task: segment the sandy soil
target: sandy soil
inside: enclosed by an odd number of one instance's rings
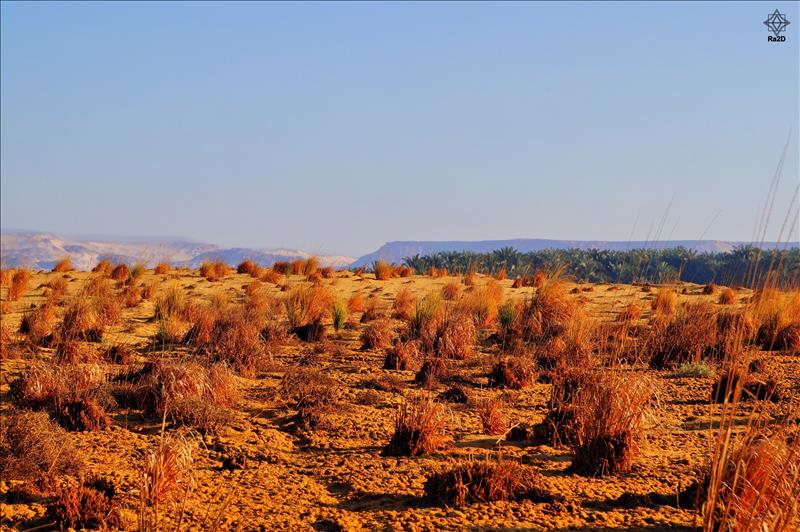
[[[387,458],[379,455],[392,433],[395,408],[406,394],[437,393],[449,386],[446,382],[429,393],[413,384],[414,371],[382,371],[383,351],[362,349],[358,330],[345,330],[338,334],[330,333],[323,352],[315,355],[313,362],[342,387],[342,399],[331,418],[330,428],[307,434],[296,434],[289,421],[295,411],[279,406],[272,396],[285,370],[315,348],[294,339],[277,351],[275,370],[254,379],[240,379],[242,398],[230,427],[217,436],[202,436],[196,464],[196,485],[176,504],[162,510],[160,529],[185,529],[209,529],[219,515],[219,529],[261,530],[288,529],[405,530],[520,529],[599,530],[608,529],[647,530],[692,528],[698,517],[694,509],[626,507],[615,502],[623,492],[671,494],[697,478],[696,470],[706,464],[719,406],[709,405],[710,378],[670,378],[668,372],[640,369],[656,377],[659,402],[649,423],[643,453],[628,474],[601,478],[586,478],[565,472],[570,462],[570,450],[510,443],[498,437],[484,435],[473,403],[504,392],[487,388],[487,374],[496,356],[496,348],[481,349],[476,360],[456,362],[458,382],[470,395],[471,405],[448,404],[451,420],[448,429],[453,445],[433,455],[415,458]],[[426,505],[420,496],[427,474],[470,457],[494,457],[500,454],[539,469],[546,487],[566,499],[557,503],[502,502],[451,509]],[[120,488],[122,504],[131,527],[135,527],[141,462],[144,451],[158,442],[160,426],[132,411],[116,411],[110,430],[70,434],[86,460],[89,471],[111,477]],[[378,295],[389,308],[397,291],[406,286],[419,295],[438,290],[446,283],[460,278],[418,276],[381,281],[344,272],[324,281],[342,301],[355,292]],[[636,286],[586,285],[571,297],[582,299],[589,314],[600,320],[609,320],[631,302],[641,302],[646,322],[653,293]],[[180,356],[177,352],[163,353],[153,347],[153,301],[123,311],[123,319],[107,333],[103,343],[128,343],[137,348],[140,361],[154,356]],[[179,282],[192,297],[209,297],[217,290],[240,298],[250,277],[234,273],[221,282],[208,282],[195,272],[181,271],[163,275],[145,274],[144,282]],[[777,377],[789,397],[768,407],[775,416],[797,404],[800,386],[800,356],[761,352],[769,372]],[[16,331],[24,311],[43,300],[43,284],[58,274],[68,276],[69,294],[76,293],[91,274],[76,272],[65,274],[35,273],[30,290],[1,317],[4,324]],[[505,409],[512,423],[540,421],[545,412],[550,384],[536,384],[518,393]],[[48,500],[30,504],[0,503],[2,528],[24,528],[41,524]],[[402,393],[375,391],[374,404],[361,404],[366,382],[389,373],[400,378],[405,386]],[[8,384],[29,363],[24,357],[2,360],[2,409],[9,409]],[[222,457],[233,449],[245,452],[249,467],[231,472],[221,469]],[[682,301],[717,300],[717,296],[702,295],[700,286],[684,284],[677,287]],[[524,298],[533,288],[512,289],[510,279],[502,283],[506,297]],[[14,479],[1,479],[0,494],[14,484]],[[739,291],[738,304],[750,297],[749,291]],[[300,276],[289,276],[289,284],[304,282]],[[264,284],[278,296],[279,287]]]

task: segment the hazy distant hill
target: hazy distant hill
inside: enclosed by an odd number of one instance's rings
[[[141,262],[151,267],[158,262],[162,261],[177,265],[196,267],[204,260],[219,259],[234,266],[247,257],[263,265],[270,265],[276,261],[308,258],[311,254],[297,250],[262,250],[242,248],[220,248],[216,245],[181,239],[168,240],[150,239],[68,238],[53,234],[24,231],[5,231],[0,236],[0,261],[4,267],[15,267],[24,266],[36,269],[49,269],[60,259],[69,256],[74,266],[82,270],[91,269],[100,259],[107,258],[116,262],[136,263]],[[344,268],[354,260],[350,257],[330,256],[319,256],[321,264]]]
[[[702,252],[726,252],[746,243],[742,242],[702,240],[687,240],[648,242],[642,241],[583,241],[532,239],[514,239],[512,240],[462,241],[402,241],[388,242],[374,252],[358,258],[352,266],[367,266],[376,260],[383,260],[392,263],[400,263],[406,257],[417,255],[421,256],[444,251],[469,251],[483,253],[510,246],[521,252],[539,251],[545,249],[583,249],[624,250],[640,248],[658,249],[671,248],[680,246]],[[774,248],[776,243],[764,243],[765,248]],[[797,247],[796,242],[789,245]]]

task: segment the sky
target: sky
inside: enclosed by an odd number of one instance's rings
[[[620,240],[652,238],[666,213],[660,239],[752,240],[784,144],[789,143],[767,239],[776,239],[798,185],[799,3],[307,3],[2,3],[0,10],[0,227],[74,234],[160,236],[177,235],[227,246],[286,247],[358,257],[391,240],[469,240],[523,238]],[[768,42],[764,19],[777,7],[790,21],[783,43]]]

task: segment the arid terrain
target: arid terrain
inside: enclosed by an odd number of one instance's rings
[[[798,295],[679,283],[659,286],[580,284],[550,276],[521,280],[479,274],[415,273],[397,267],[376,273],[326,270],[307,263],[266,269],[249,264],[227,270],[209,263],[201,270],[100,267],[97,271],[32,272],[29,279],[15,279],[17,272],[2,272],[2,468],[0,517],[3,529],[79,527],[221,530],[320,529],[324,530],[599,529],[653,530],[693,528],[702,525],[703,482],[715,459],[718,431],[731,429],[733,450],[743,434],[755,431],[784,449],[759,466],[768,479],[786,474],[788,486],[757,485],[784,508],[782,516],[760,506],[752,525],[781,522],[787,530],[798,526],[796,505],[798,454],[796,431],[800,398]],[[576,425],[565,422],[554,432],[542,428],[558,407],[573,408]],[[728,401],[722,376],[738,372]],[[16,426],[14,419],[31,411],[47,413]],[[471,466],[454,477],[431,477],[461,466]],[[726,509],[734,506],[724,488],[717,487]],[[711,399],[714,382],[722,382],[719,402]],[[500,475],[478,478],[483,465]],[[578,376],[575,391],[567,385],[569,375]],[[590,447],[596,440],[608,443],[608,450]],[[55,424],[71,429],[53,436]]]

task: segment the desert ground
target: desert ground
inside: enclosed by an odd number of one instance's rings
[[[402,272],[379,281],[372,272],[280,272],[245,268],[214,272],[169,268],[119,272],[33,272],[22,293],[11,301],[12,272],[5,272],[2,293],[2,412],[5,432],[13,417],[30,411],[45,412],[54,424],[68,427],[57,447],[74,447],[74,464],[59,465],[66,452],[56,452],[45,465],[28,465],[16,436],[4,434],[0,513],[2,529],[107,527],[132,529],[253,530],[461,530],[466,529],[647,530],[692,529],[703,522],[696,503],[681,494],[709,470],[719,427],[731,428],[733,443],[751,428],[756,412],[767,429],[795,430],[800,399],[800,354],[788,339],[768,350],[748,336],[736,350],[764,386],[750,398],[745,390],[731,415],[729,402],[712,402],[712,387],[731,354],[708,355],[704,346],[674,347],[675,363],[649,364],[652,330],[681,333],[666,326],[700,303],[706,313],[746,313],[758,297],[755,291],[737,287],[732,300],[721,303],[722,288],[679,283],[659,286],[588,284],[549,278],[526,284],[487,275],[417,274]],[[545,420],[559,374],[577,366],[592,373],[595,387],[607,382],[645,383],[647,392],[632,423],[636,449],[626,467],[590,474],[572,469],[575,445],[533,437],[523,431]],[[525,487],[483,499],[437,499],[425,483],[432,475],[477,462],[517,467],[514,482]],[[553,286],[571,321],[557,332],[517,333],[502,309],[522,308],[547,286]],[[438,432],[432,442],[408,453],[386,451],[404,404],[427,408],[432,420],[420,429]],[[421,308],[431,301],[448,316],[469,313],[472,325],[456,322],[455,349],[446,329],[426,347],[419,319]],[[99,478],[109,487],[99,518],[80,520],[89,500],[77,488]],[[525,360],[517,381],[496,377],[493,369],[503,360]],[[444,370],[433,378],[417,378],[423,362],[440,360]],[[61,381],[66,397],[50,397],[44,375]],[[24,317],[45,306],[54,310],[40,322],[23,324]],[[196,367],[198,377],[169,374],[175,367]],[[784,439],[794,452],[787,467],[797,467],[796,439]],[[579,314],[587,330],[575,333],[571,325]],[[211,365],[225,373],[222,382],[208,376]],[[796,511],[784,524],[787,530],[798,526]],[[404,369],[383,369],[402,358]],[[25,444],[33,450],[47,434]],[[246,338],[255,320],[256,339]],[[83,410],[89,402],[104,412]],[[84,405],[68,413],[66,403]],[[665,307],[655,301],[669,292]],[[165,448],[180,449],[165,459]],[[180,380],[207,379],[200,384]]]

